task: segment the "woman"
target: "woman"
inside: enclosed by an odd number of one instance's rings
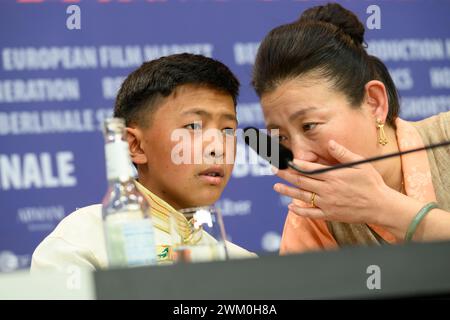
[[[306,10],[297,22],[278,27],[271,31],[261,43],[254,66],[253,85],[260,98],[268,131],[294,152],[295,164],[306,170],[312,170],[339,163],[344,163],[404,150],[450,139],[450,111],[416,123],[407,122],[398,118],[399,104],[395,86],[384,64],[376,57],[368,55],[364,47],[364,27],[355,15],[337,4],[329,4]],[[278,183],[273,187],[279,193],[293,198],[285,224],[280,251],[284,253],[333,248],[346,245],[364,245],[410,241],[450,240],[450,148],[444,147],[315,175],[302,175],[289,170],[279,171],[277,175],[294,186]]]

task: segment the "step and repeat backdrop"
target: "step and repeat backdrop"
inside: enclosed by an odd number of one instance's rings
[[[325,3],[321,1],[278,1],[234,0],[227,1],[89,0],[3,0],[0,4],[0,273],[28,267],[35,247],[67,215],[81,207],[100,202],[106,190],[104,145],[101,127],[103,119],[111,114],[116,93],[124,77],[143,62],[173,53],[186,52],[201,54],[221,60],[230,67],[243,84],[237,112],[240,126],[265,127],[258,100],[250,85],[252,66],[259,43],[266,33],[277,25],[293,21],[308,7]],[[368,50],[382,59],[388,66],[401,95],[401,117],[412,121],[450,110],[450,1],[339,1],[356,13],[365,24]],[[223,213],[229,238],[241,246],[262,254],[277,251],[290,199],[280,196],[271,189],[278,179],[271,174],[270,167],[262,161],[251,165],[244,161],[250,151],[239,140],[236,164],[232,178],[218,205]]]

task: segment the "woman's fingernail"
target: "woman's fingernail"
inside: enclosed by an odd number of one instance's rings
[[[277,192],[279,192],[280,188],[279,185],[275,184],[273,187],[273,189]]]
[[[335,150],[336,148],[336,142],[334,140],[330,140],[329,142],[329,146],[331,150]]]

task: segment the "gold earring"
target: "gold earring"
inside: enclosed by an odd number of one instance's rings
[[[384,124],[380,121],[382,120],[377,119],[377,127],[379,130],[379,137],[378,141],[380,145],[386,145],[388,142],[384,129]]]

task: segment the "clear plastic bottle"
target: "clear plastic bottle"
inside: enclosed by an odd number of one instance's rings
[[[125,121],[120,118],[107,118],[104,123],[105,152],[108,183],[108,188],[102,203],[102,214],[109,267],[124,267],[148,265],[156,264],[156,258],[154,232],[150,211],[150,206],[144,197],[137,188],[134,182],[134,174],[126,138]]]

